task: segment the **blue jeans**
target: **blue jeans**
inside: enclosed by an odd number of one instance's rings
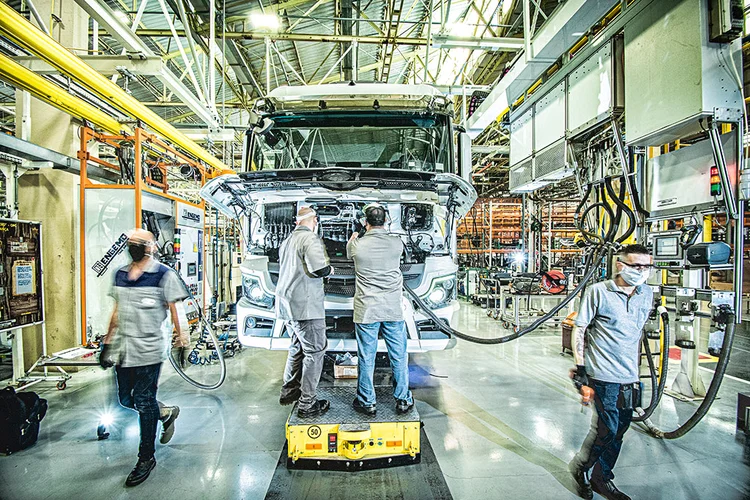
[[[633,413],[633,408],[618,408],[618,401],[621,384],[592,380],[592,385],[595,392],[594,402],[596,410],[592,419],[592,426],[577,458],[581,467],[587,471],[593,467],[591,474],[592,480],[601,481],[608,481],[614,477],[612,471],[615,465],[622,447],[623,437],[630,425]]]
[[[140,443],[138,456],[140,460],[148,460],[154,456],[157,429],[160,418],[160,408],[156,396],[161,366],[161,362],[153,365],[134,367],[115,367],[119,401],[122,406],[137,411],[139,415],[140,429]]]
[[[373,381],[376,355],[377,355],[378,334],[381,333],[386,344],[393,374],[394,396],[397,400],[405,400],[410,403],[414,402],[409,388],[409,382],[406,325],[404,321],[395,321],[393,322],[380,322],[364,324],[355,323],[355,329],[358,345],[358,364],[359,362],[357,396],[361,404],[368,406],[376,405],[376,398]]]

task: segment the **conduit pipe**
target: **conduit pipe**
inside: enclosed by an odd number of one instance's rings
[[[64,89],[17,63],[5,55],[0,54],[0,79],[19,89],[26,91],[43,101],[80,120],[86,120],[98,127],[112,134],[119,134],[122,132],[133,134],[128,126],[120,124],[116,119],[92,105],[68,93]]]
[[[222,162],[123,90],[118,86],[86,64],[79,58],[29,22],[8,5],[0,2],[0,33],[25,49],[33,53],[123,111],[147,124],[151,129],[172,143],[208,165],[207,176],[211,177],[234,172]]]

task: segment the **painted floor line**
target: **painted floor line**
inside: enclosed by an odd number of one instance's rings
[[[736,377],[731,375],[726,374],[723,376],[732,380],[736,381],[750,385],[750,381]],[[709,372],[713,373],[715,371],[701,366],[699,366],[700,369]]]

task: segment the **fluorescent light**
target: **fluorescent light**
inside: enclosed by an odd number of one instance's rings
[[[523,38],[491,37],[486,38],[472,37],[463,37],[439,35],[435,35],[432,39],[432,46],[438,48],[465,48],[491,50],[506,50],[511,51],[523,49]]]
[[[254,13],[250,15],[250,21],[256,29],[261,29],[271,31],[278,31],[281,24],[280,20],[277,15],[273,14],[268,14]]]

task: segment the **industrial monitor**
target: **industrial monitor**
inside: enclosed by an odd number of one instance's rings
[[[652,249],[654,263],[678,262],[684,260],[684,253],[680,243],[681,235],[681,231],[671,231],[669,232],[655,233],[652,237],[653,251]]]

